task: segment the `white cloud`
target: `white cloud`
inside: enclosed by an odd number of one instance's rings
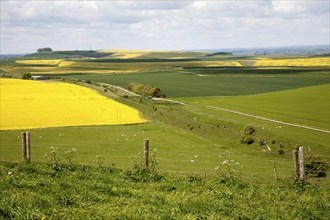
[[[102,48],[121,47],[129,49],[188,49],[209,48],[267,46],[275,46],[295,44],[320,44],[329,43],[329,1],[278,1],[274,0],[236,1],[221,1],[212,0],[208,1],[1,1],[1,53],[31,52],[42,46],[51,46],[57,49],[88,49],[88,44],[93,43],[93,49]]]
[[[292,1],[276,0],[272,2],[272,7],[275,14],[278,13],[280,17],[282,15],[291,17],[295,17],[311,15],[318,15],[326,13],[329,13],[329,2],[328,0],[324,0],[318,1],[317,0],[311,1]]]

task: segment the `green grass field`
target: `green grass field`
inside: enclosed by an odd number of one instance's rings
[[[220,107],[242,112],[270,118],[287,122],[302,124],[330,130],[329,127],[330,121],[329,117],[330,89],[329,84],[323,84],[325,85],[320,85],[276,92],[268,93],[246,96],[226,97],[191,98],[177,99],[180,101],[191,103],[197,103],[207,105]]]
[[[328,68],[310,67],[251,68],[258,56],[237,56],[229,55],[205,56],[196,52],[197,60],[183,59],[171,60],[166,58],[181,58],[177,52],[137,52],[131,54],[118,50],[117,54],[85,51],[67,51],[48,54],[32,54],[27,58],[46,59],[58,56],[84,56],[65,67],[16,64],[13,60],[1,61],[1,73],[3,77],[22,77],[23,73],[53,76],[53,80],[68,81],[94,89],[101,94],[139,110],[150,123],[130,125],[65,127],[38,129],[29,129],[31,136],[31,164],[22,163],[21,134],[22,130],[0,131],[0,218],[7,219],[206,219],[329,219],[329,168],[325,178],[308,178],[306,184],[293,179],[292,150],[302,145],[305,149],[306,157],[315,156],[330,165],[330,133],[287,125],[208,107],[213,106],[291,123],[306,125],[329,131],[329,82],[330,74]],[[185,103],[181,104],[144,97],[136,97],[112,85],[127,88],[132,81],[161,88],[168,98]],[[156,171],[145,172],[142,157],[144,139],[150,140],[150,164],[158,163]],[[237,60],[246,67],[207,67],[205,61],[220,61]],[[240,142],[243,131],[248,126],[254,126],[253,143],[249,145]],[[85,57],[103,57],[92,61]],[[112,59],[119,56],[126,59]],[[274,163],[277,177],[275,180]],[[184,56],[195,54],[188,52]],[[284,58],[268,56],[270,58]]]
[[[169,97],[190,97],[213,96],[230,96],[256,94],[303,87],[308,86],[329,83],[329,72],[323,71],[306,71],[297,73],[293,70],[289,72],[286,70],[281,73],[281,71],[274,72],[273,70],[263,70],[258,72],[246,70],[244,74],[239,68],[236,73],[233,69],[228,70],[224,69],[214,69],[212,72],[200,70],[201,71],[165,71],[141,73],[113,74],[89,74],[62,76],[68,78],[75,78],[113,84],[126,88],[132,82],[137,82],[148,85],[152,85],[159,88]]]
[[[31,130],[33,145],[33,161],[45,161],[44,155],[50,151],[50,147],[59,147],[59,155],[72,148],[77,148],[77,161],[96,166],[96,158],[101,155],[107,165],[114,163],[120,167],[126,167],[130,156],[142,152],[142,140],[149,137],[152,149],[157,149],[160,161],[160,169],[164,171],[177,172],[191,172],[214,173],[214,168],[226,159],[239,161],[247,177],[254,176],[272,178],[273,159],[278,161],[279,177],[284,178],[292,176],[291,163],[291,150],[298,144],[307,148],[308,153],[322,155],[329,161],[329,134],[290,126],[283,126],[279,129],[279,124],[209,108],[208,105],[221,107],[294,123],[299,123],[321,128],[328,129],[329,119],[329,99],[328,86],[323,85],[329,83],[329,72],[323,68],[239,68],[189,67],[182,71],[157,71],[120,74],[67,74],[71,72],[84,71],[84,67],[79,67],[79,63],[86,65],[93,62],[80,60],[72,66],[62,68],[64,75],[56,74],[64,79],[73,78],[108,83],[126,88],[130,82],[137,82],[158,87],[170,98],[174,98],[186,103],[186,106],[164,104],[144,98],[123,98],[110,92],[105,93],[103,87],[93,86],[101,93],[133,107],[142,112],[152,123],[142,125],[120,126],[89,126]],[[20,131],[0,131],[1,154],[0,160],[20,161]],[[247,147],[239,142],[242,130],[249,125],[255,126],[257,139],[266,139],[268,143],[275,139],[275,144],[270,144],[271,151],[257,143]],[[137,59],[109,60],[96,60],[95,64],[100,63],[118,65],[137,65],[147,63],[158,66],[159,62],[149,61],[150,57],[142,61]],[[226,55],[202,59],[232,60],[231,57],[248,61],[251,57],[241,57]],[[22,68],[29,68],[6,60],[5,67]],[[167,57],[162,57],[159,61],[172,67],[179,60],[161,60]],[[284,147],[284,154],[279,154],[280,146]],[[49,70],[36,67],[42,73]],[[181,60],[181,63],[188,63],[192,60]],[[99,66],[96,72],[103,68]],[[89,71],[94,69],[91,65]]]

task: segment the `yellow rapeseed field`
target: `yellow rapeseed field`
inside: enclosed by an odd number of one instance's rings
[[[215,66],[234,66],[232,67],[238,66],[242,66],[242,64],[236,61],[232,61],[228,60],[229,61],[205,61],[201,63],[201,65],[210,66],[208,67]]]
[[[330,57],[321,57],[319,58],[307,58],[287,59],[269,59],[259,60],[255,62],[253,66],[302,66],[317,67],[315,66],[324,67],[330,67]]]
[[[55,59],[51,60],[17,60],[14,62],[21,64],[38,65],[57,65],[63,60],[58,59]]]
[[[95,91],[78,85],[56,82],[37,81],[14,79],[6,79],[0,78],[1,103],[0,108],[0,130],[9,130],[53,127],[72,126],[95,125],[107,125],[126,124],[143,123],[147,121],[141,116],[137,110],[100,95]]]

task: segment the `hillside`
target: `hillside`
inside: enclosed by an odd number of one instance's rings
[[[328,219],[328,211],[330,207],[327,190],[316,185],[310,185],[302,186],[298,184],[283,183],[260,184],[245,182],[234,176],[227,175],[223,176],[219,173],[218,177],[208,177],[196,175],[178,176],[154,173],[146,173],[137,169],[121,170],[115,167],[104,167],[98,168],[54,161],[44,164],[35,164],[26,165],[0,162],[0,218],[8,219],[12,218],[19,219],[25,218],[38,219],[156,219],[236,219],[244,218],[249,219]]]

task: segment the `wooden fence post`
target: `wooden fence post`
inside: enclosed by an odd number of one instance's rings
[[[144,139],[144,153],[145,167],[146,171],[148,171],[149,161],[148,162],[149,150],[149,141],[148,139]]]
[[[276,163],[274,159],[273,162],[273,166],[275,178],[277,181],[277,174]]]
[[[22,132],[21,134],[22,150],[22,154],[23,162],[26,162],[27,161],[27,157],[26,144],[26,132]]]
[[[304,158],[304,147],[299,147],[299,165],[300,175],[300,179],[304,182],[306,177],[305,176]]]
[[[28,163],[31,162],[31,154],[30,139],[30,132],[26,132],[26,160]]]
[[[292,152],[293,158],[294,174],[294,178],[297,179],[299,176],[299,171],[298,156],[298,152],[297,150],[293,150]]]

